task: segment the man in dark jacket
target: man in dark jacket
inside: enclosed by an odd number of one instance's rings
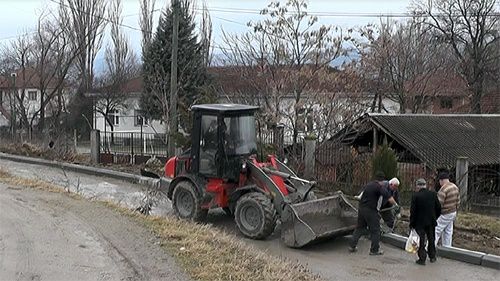
[[[419,236],[420,240],[418,252],[419,259],[415,262],[420,265],[425,265],[426,258],[428,254],[431,263],[436,262],[435,233],[435,228],[437,224],[436,222],[441,213],[441,206],[436,193],[432,191],[427,190],[426,186],[426,182],[423,178],[416,181],[416,191],[412,196],[410,212],[410,229],[415,229]],[[425,248],[427,239],[428,241],[428,248],[427,253]]]
[[[400,181],[395,177],[394,177],[385,184],[385,188],[386,188],[389,194],[389,195],[393,197],[397,204],[399,204],[399,195],[398,188],[400,184]],[[381,211],[380,214],[382,218],[386,224],[389,229],[389,232],[392,232],[394,228],[395,220],[396,215],[400,213],[399,212],[395,212],[392,208],[391,210],[385,211]],[[390,208],[391,204],[386,200],[384,200],[381,207],[380,208],[381,210]]]
[[[393,205],[397,205],[394,199],[390,195],[387,190],[383,185],[385,177],[383,173],[378,172],[376,176],[376,180],[371,182],[366,185],[360,199],[358,214],[357,226],[350,241],[349,250],[351,252],[355,252],[358,241],[361,236],[365,231],[367,227],[369,229],[371,242],[370,255],[381,255],[384,253],[379,249],[380,233],[380,217],[378,210],[379,199],[382,195],[382,200],[387,200]]]

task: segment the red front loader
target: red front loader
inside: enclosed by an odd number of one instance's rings
[[[259,162],[256,158],[257,150],[254,113],[259,107],[233,104],[213,104],[192,106],[193,122],[191,148],[182,155],[169,159],[165,167],[165,176],[172,179],[167,194],[172,203],[175,214],[180,218],[203,222],[210,208],[223,208],[225,212],[232,215],[241,233],[252,239],[263,239],[272,234],[277,224],[277,220],[281,220],[281,236],[285,244],[291,247],[301,247],[312,242],[331,237],[342,236],[352,232],[356,224],[356,209],[346,201],[341,193],[318,200],[311,190],[315,183],[300,178],[288,167],[273,156],[269,156],[266,162]]]

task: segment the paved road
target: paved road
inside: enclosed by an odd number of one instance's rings
[[[256,241],[243,238],[237,231],[233,222],[219,210],[210,213],[209,220],[212,224],[240,237],[250,244],[274,255],[285,257],[290,260],[299,262],[307,266],[314,272],[319,274],[327,280],[496,280],[500,279],[500,271],[481,267],[446,259],[438,259],[437,263],[428,265],[424,268],[414,264],[415,257],[388,245],[381,245],[387,254],[380,257],[368,256],[369,241],[365,240],[360,241],[358,253],[350,254],[347,250],[347,238],[330,241],[299,250],[287,248],[279,240],[278,231],[266,241]],[[69,186],[76,186],[75,182],[80,181],[80,191],[87,196],[91,195],[101,198],[119,200],[133,207],[140,203],[142,188],[136,185],[111,179],[88,176],[76,173],[67,173],[67,177],[62,175],[60,170],[52,168],[13,162],[0,159],[0,166],[22,176],[40,177],[46,180],[59,181],[66,184],[70,178]],[[167,215],[171,214],[171,205],[167,202],[155,210],[157,214]]]
[[[64,195],[15,186],[0,185],[0,280],[45,280],[49,281],[68,280],[171,280],[179,281],[189,280],[175,264],[174,260],[160,248],[154,236],[137,223],[101,205],[85,200],[76,200]]]

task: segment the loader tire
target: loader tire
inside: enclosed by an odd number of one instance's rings
[[[200,222],[205,220],[207,216],[208,210],[201,208],[201,196],[200,196],[192,183],[188,181],[182,181],[177,184],[173,192],[172,201],[172,206],[175,214],[178,218]]]
[[[235,211],[235,221],[241,233],[247,237],[258,240],[263,239],[272,234],[276,226],[277,215],[273,204],[270,198],[263,194],[258,192],[251,192],[244,195],[237,200]]]

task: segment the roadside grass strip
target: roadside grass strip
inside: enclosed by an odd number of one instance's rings
[[[146,216],[130,210],[110,201],[99,201],[97,202],[111,208],[141,223],[155,234],[161,240],[161,247],[174,256],[179,264],[194,280],[211,281],[221,280],[228,281],[247,281],[252,280],[287,281],[291,280],[298,281],[316,281],[322,279],[302,265],[282,258],[276,257],[245,244],[241,239],[209,225],[191,222],[170,217]],[[39,180],[27,179],[15,176],[0,168],[0,182],[8,184],[28,187],[48,191],[69,194],[62,187]],[[82,198],[77,194],[70,197]]]
[[[482,234],[494,237],[500,238],[500,218],[496,217],[478,214],[472,213],[458,212],[456,227],[478,234]]]

